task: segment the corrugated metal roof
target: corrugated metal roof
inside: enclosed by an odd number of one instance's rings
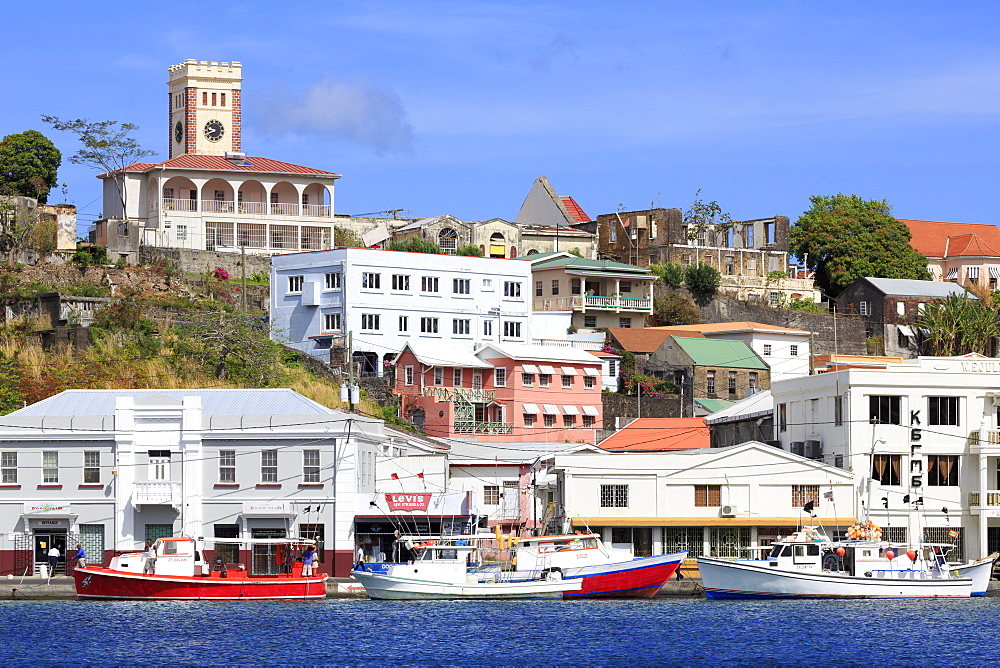
[[[560,267],[585,272],[606,272],[617,273],[622,272],[630,274],[649,275],[650,271],[648,268],[606,260],[593,260],[572,256],[559,255],[547,260],[537,261],[532,260],[533,268],[546,269]]]
[[[556,363],[562,362],[577,363],[591,365],[600,365],[602,362],[587,351],[567,346],[550,346],[505,343],[501,344],[486,344],[474,353],[481,359],[489,357],[489,350],[493,350],[513,360],[531,360]]]
[[[745,342],[721,339],[674,337],[675,341],[692,359],[696,365],[701,366],[732,368],[767,369],[767,365],[760,359]]]
[[[475,356],[471,351],[461,350],[454,345],[416,340],[407,342],[403,350],[409,349],[421,364],[428,366],[482,368],[493,368],[493,365],[486,362]]]
[[[702,418],[638,418],[600,443],[599,447],[605,450],[616,451],[653,451],[696,448],[708,448],[710,444],[710,434],[708,426]]]
[[[203,416],[218,415],[331,415],[339,412],[321,405],[290,389],[280,388],[275,389],[136,389],[114,390],[80,389],[68,390],[11,413],[10,417],[47,416],[105,416],[114,414],[115,402],[118,397],[132,397],[137,403],[158,397],[167,397],[178,403],[186,396],[201,396]]]
[[[694,402],[710,412],[710,413],[714,413],[724,409],[732,405],[735,402],[726,400],[703,398],[705,399],[695,398]]]
[[[756,393],[704,418],[705,422],[710,425],[742,420],[771,413],[773,409],[773,400],[770,390],[764,390]]]
[[[953,294],[962,294],[966,291],[961,285],[946,282],[866,277],[865,280],[885,295],[914,296],[943,298]],[[970,294],[970,298],[976,298]]]

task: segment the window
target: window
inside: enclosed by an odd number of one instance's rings
[[[414,385],[414,368],[411,364],[404,367],[404,384],[410,386]]]
[[[278,452],[275,448],[270,450],[263,450],[261,453],[261,469],[260,478],[263,483],[278,483],[278,466],[277,468]]]
[[[219,543],[215,545],[215,557],[223,559],[226,564],[234,564],[239,563],[240,559],[239,554],[239,544],[233,543]],[[214,524],[214,536],[218,538],[235,539],[239,538],[239,526],[235,524]]]
[[[362,289],[380,289],[380,273],[370,272],[362,272]]]
[[[551,293],[554,297],[559,294],[559,280],[556,279],[551,281]]]
[[[758,388],[758,372],[748,372],[748,389],[750,393],[755,392]]]
[[[328,313],[324,315],[324,331],[339,331],[341,328],[341,314],[337,313]]]
[[[958,475],[958,456],[954,455],[929,455],[927,458],[927,477],[929,486],[958,486],[959,482]]]
[[[573,376],[569,375],[562,375],[562,388],[567,389],[572,388],[573,382]]]
[[[957,426],[960,424],[959,413],[959,397],[928,397],[928,411],[929,415],[928,420],[928,425],[946,425]]]
[[[485,291],[492,291],[492,279],[486,278],[482,280],[482,289]]]
[[[563,415],[563,427],[568,429],[574,428],[575,420],[573,415]]]
[[[519,282],[505,281],[504,286],[504,297],[521,298],[521,283]]]
[[[494,369],[494,387],[506,387],[506,375],[507,369],[502,367]]]
[[[901,397],[897,396],[874,395],[869,397],[870,409],[870,422],[877,424],[901,424],[900,417]]]
[[[222,483],[232,483],[236,482],[236,450],[219,450],[219,474],[218,481]]]
[[[551,428],[555,427],[555,416],[550,414],[546,414],[543,416],[544,420],[544,427]]]
[[[17,477],[17,452],[3,452],[0,456],[0,481],[4,484],[15,484],[18,482]]]
[[[737,391],[737,373],[734,371],[728,371],[728,387],[727,387],[729,395],[736,395]]]
[[[763,347],[763,354],[764,356],[768,356],[772,355],[772,345],[770,344],[764,344]]]
[[[398,332],[408,332],[408,316],[398,316]]]
[[[522,386],[529,387],[533,386],[534,380],[534,374],[530,373],[522,373]]]
[[[901,455],[876,454],[872,456],[872,478],[876,481],[883,485],[900,485]]]
[[[421,317],[421,333],[430,333],[434,334],[438,333],[438,318],[430,317]]]
[[[896,310],[898,315],[905,315],[906,311],[905,306],[905,302],[901,301],[896,301]]]
[[[483,505],[495,506],[500,504],[500,489],[498,485],[484,485],[483,490]]]
[[[618,326],[622,328],[631,328],[631,323],[632,319],[629,317],[620,317]]]
[[[543,296],[543,281],[535,281],[535,296],[539,297]]]
[[[96,451],[84,451],[84,461],[83,480],[84,484],[96,484],[100,483],[100,452]]]
[[[793,356],[798,356],[798,345],[792,344],[794,345],[790,345],[790,355]]]
[[[471,293],[471,283],[470,279],[453,279],[453,292],[456,294],[463,294],[467,295]]]
[[[361,314],[361,326],[362,330],[376,331],[380,329],[380,314]]]
[[[410,291],[410,275],[392,275],[392,290],[397,291]]]
[[[535,425],[535,414],[525,413],[523,416],[524,427],[529,428],[533,428]]]
[[[780,403],[778,406],[778,422],[779,432],[787,432],[787,403]]]
[[[575,278],[570,280],[570,291],[572,295],[582,295],[581,279]]]
[[[721,506],[721,485],[694,485],[695,501],[695,507],[717,507]]]
[[[435,293],[439,292],[439,281],[438,277],[424,276],[421,279],[421,290],[424,292],[431,292]]]
[[[584,389],[593,389],[595,386],[595,378],[592,376],[584,376]]]
[[[453,319],[453,335],[469,335],[471,331],[471,321],[468,319]]]
[[[628,508],[628,485],[601,485],[600,490],[600,506],[604,508]]]
[[[329,272],[325,274],[324,285],[326,290],[341,289],[341,276],[340,272]]]
[[[595,418],[591,415],[583,415],[583,427],[587,429],[592,429],[594,426],[594,422]]]
[[[834,422],[835,426],[843,426],[843,396],[833,396],[834,408]]]
[[[435,367],[433,373],[433,382],[435,386],[444,386],[444,371],[442,367]]]
[[[791,505],[795,508],[801,508],[811,501],[818,506],[819,502],[819,485],[792,485]]]
[[[187,225],[176,225],[176,236],[177,240],[187,240],[188,227]]]
[[[301,293],[303,288],[304,276],[300,275],[293,276],[288,276],[288,293]]]
[[[487,337],[492,337],[492,327],[493,323],[492,320],[483,320],[483,335]]]
[[[512,321],[504,321],[504,336],[508,338],[521,338],[521,323]]]
[[[59,483],[58,472],[58,452],[54,451],[47,451],[42,453],[43,483]]]
[[[771,291],[769,295],[769,305],[774,308],[778,307],[780,304],[780,299],[781,297],[780,292],[775,291]]]
[[[865,316],[869,314],[869,305],[867,301],[862,301],[858,303],[858,309],[859,315]]]
[[[303,483],[320,483],[320,450],[303,450]]]
[[[539,374],[539,386],[543,388],[549,387],[550,381],[550,374]]]
[[[452,228],[443,228],[438,234],[438,244],[446,254],[454,255],[456,252],[458,244],[458,233]]]
[[[715,395],[716,391],[715,374],[717,373],[713,370],[706,371],[706,393],[710,396]]]

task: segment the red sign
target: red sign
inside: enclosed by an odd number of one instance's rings
[[[386,493],[385,495],[388,508],[393,511],[400,510],[406,511],[419,510],[427,511],[432,494],[430,493]]]

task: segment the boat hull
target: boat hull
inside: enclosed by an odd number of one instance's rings
[[[494,599],[512,600],[517,599],[562,599],[566,592],[580,589],[582,582],[575,580],[496,582],[476,582],[454,583],[425,581],[396,577],[380,573],[353,571],[352,576],[362,584],[370,598],[392,600],[415,600],[438,599],[448,600],[465,599],[473,600]]]
[[[984,558],[968,564],[951,569],[956,577],[969,578],[973,579],[972,596],[985,596],[987,591],[988,585],[992,575],[994,563],[1000,555],[995,553]]]
[[[84,599],[182,600],[296,599],[320,599],[326,597],[326,575],[308,578],[289,576],[219,578],[216,573],[211,577],[199,577],[152,575],[122,572],[91,566],[86,568],[76,568],[74,573],[77,595]]]
[[[700,557],[698,563],[707,598],[968,598],[972,591],[972,580],[968,578],[952,579],[930,578],[918,571],[894,571],[887,577],[870,577],[796,571],[778,570],[762,562],[729,561]]]
[[[661,589],[676,571],[687,552],[678,552],[670,554],[636,558],[631,561],[561,569],[563,578],[567,580],[581,579],[583,583],[581,589],[565,593],[564,598],[651,598],[657,595]]]

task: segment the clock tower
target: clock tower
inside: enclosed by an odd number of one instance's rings
[[[241,62],[211,62],[188,59],[182,63],[168,67],[170,158],[185,154],[218,155],[241,151]]]

